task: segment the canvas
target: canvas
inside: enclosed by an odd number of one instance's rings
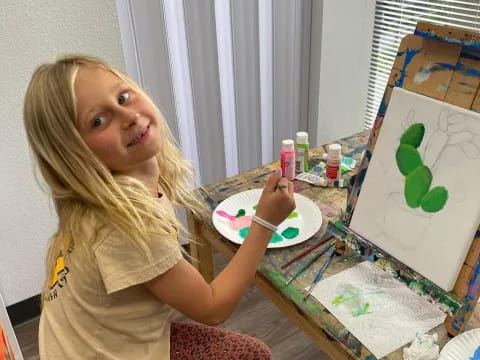
[[[350,225],[352,229],[446,291],[452,290],[480,220],[480,190],[476,178],[480,172],[480,114],[396,87],[392,95]]]

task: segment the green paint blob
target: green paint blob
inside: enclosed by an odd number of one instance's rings
[[[270,243],[277,243],[283,241],[283,237],[279,234],[276,232],[274,232],[270,240]]]
[[[239,236],[244,239],[245,239],[248,233],[249,229],[249,227],[246,227],[239,230]]]
[[[440,211],[446,203],[448,199],[448,191],[442,186],[437,186],[429,191],[423,198],[421,202],[421,206],[424,211],[432,213]]]
[[[403,133],[403,134],[400,139],[400,143],[403,144],[407,144],[412,146],[417,149],[420,145],[423,139],[425,131],[425,126],[421,123],[417,123],[412,125]]]
[[[279,234],[276,231],[272,236],[270,242],[271,243],[277,243],[283,241],[283,237]],[[238,233],[241,238],[244,239],[245,239],[249,231],[250,227],[247,227],[240,229]]]
[[[428,193],[432,180],[432,174],[430,170],[427,166],[419,166],[406,177],[405,182],[404,194],[407,205],[412,208],[418,208],[421,204],[423,197]]]
[[[288,219],[292,219],[298,217],[298,213],[294,211],[294,212],[291,213],[288,217]]]
[[[236,218],[238,218],[246,215],[246,213],[244,209],[239,209],[237,213]]]
[[[421,157],[418,151],[414,146],[407,144],[401,144],[398,149],[396,153],[396,159],[398,167],[401,173],[405,176],[409,175],[415,169],[423,164]]]
[[[284,237],[288,239],[292,239],[298,236],[299,232],[299,229],[294,227],[289,227],[280,234]]]
[[[257,204],[253,206],[253,209],[256,210],[258,206],[258,204]]]

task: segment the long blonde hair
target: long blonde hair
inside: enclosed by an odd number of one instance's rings
[[[57,232],[51,238],[47,255],[46,266],[47,275],[44,283],[42,301],[50,292],[50,281],[59,254],[65,254],[73,244],[74,238],[76,243],[84,241],[83,245],[92,245],[95,239],[87,235],[80,219],[86,217],[94,218],[99,227],[109,224],[126,236],[134,246],[138,246],[150,255],[144,241],[155,234],[166,234],[165,239],[173,241],[177,232],[182,226],[173,214],[166,212],[159,213],[158,204],[141,182],[130,177],[114,175],[94,154],[85,143],[77,130],[77,113],[75,97],[74,84],[78,70],[82,67],[99,68],[110,72],[131,86],[150,101],[158,112],[164,138],[157,160],[161,175],[158,180],[158,184],[174,205],[184,206],[197,216],[201,216],[203,207],[194,194],[190,185],[193,179],[191,164],[183,158],[161,113],[144,91],[128,77],[109,64],[97,58],[83,55],[69,55],[58,59],[55,63],[40,65],[33,75],[25,96],[24,107],[24,123],[28,139],[39,169],[47,184],[59,217],[59,226]]]

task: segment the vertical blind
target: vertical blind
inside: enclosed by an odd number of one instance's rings
[[[392,0],[388,1],[376,1],[375,16],[371,58],[365,121],[365,128],[370,129],[373,125],[399,45],[403,37],[408,34],[412,34],[418,21],[424,21],[440,25],[449,25],[470,30],[480,31],[480,0],[465,0],[461,1],[453,0]]]

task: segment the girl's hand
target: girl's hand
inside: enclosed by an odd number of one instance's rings
[[[277,226],[285,220],[295,208],[295,203],[293,195],[293,183],[282,177],[280,172],[274,172],[268,179],[258,204],[256,211],[256,215],[266,221],[276,226]]]

